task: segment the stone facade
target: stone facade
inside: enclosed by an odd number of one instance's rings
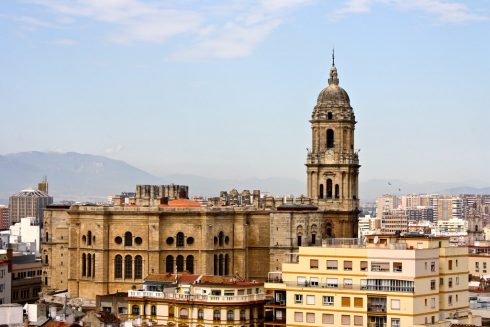
[[[67,288],[71,296],[95,299],[96,296],[125,291],[141,284],[147,275],[186,271],[196,274],[217,275],[237,275],[250,280],[264,280],[268,272],[278,270],[300,246],[321,244],[321,239],[334,237],[347,238],[357,236],[358,197],[357,175],[359,167],[357,154],[353,149],[355,119],[346,92],[339,88],[334,65],[328,87],[321,93],[311,121],[313,130],[312,140],[313,146],[307,157],[308,197],[302,196],[296,198],[265,196],[258,190],[221,192],[220,196],[201,202],[187,200],[188,188],[180,185],[138,186],[134,197],[126,199],[118,197],[112,206],[94,206],[74,205],[68,208],[50,207],[45,211],[46,239],[43,245],[43,291]],[[323,142],[329,129],[334,129],[339,141],[333,148]],[[339,103],[329,103],[332,89],[335,97],[340,96]]]

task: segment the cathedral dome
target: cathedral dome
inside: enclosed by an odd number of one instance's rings
[[[350,107],[350,101],[349,97],[347,93],[344,89],[339,86],[339,81],[335,65],[332,65],[330,72],[330,77],[328,81],[329,85],[321,91],[318,97],[317,102],[317,106],[336,104],[338,105]]]

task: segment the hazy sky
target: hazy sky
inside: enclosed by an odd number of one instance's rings
[[[355,147],[360,149],[361,179],[398,178],[411,182],[481,180],[489,183],[490,138],[490,1],[392,0],[327,1],[288,0],[241,1],[45,0],[0,1],[0,154],[24,151],[71,151],[102,155],[122,160],[160,176],[173,173],[240,178],[278,176],[304,179],[306,148],[310,146],[310,117],[318,94],[327,83],[332,45],[335,50],[340,83],[348,92],[358,121]]]

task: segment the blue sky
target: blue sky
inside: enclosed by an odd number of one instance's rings
[[[306,148],[310,146],[309,119],[318,94],[326,84],[333,45],[341,84],[348,92],[358,121],[355,147],[360,149],[361,179],[396,178],[412,182],[477,180],[490,184],[488,175],[490,127],[490,1],[392,0],[326,1],[313,0],[209,1],[78,0],[74,1],[42,0],[0,1],[0,154],[24,151],[72,151],[102,155],[122,160],[160,176],[172,173],[195,174],[222,178],[285,177],[304,179]]]

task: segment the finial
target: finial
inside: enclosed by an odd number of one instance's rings
[[[335,66],[335,51],[333,46],[332,51],[332,66]]]

